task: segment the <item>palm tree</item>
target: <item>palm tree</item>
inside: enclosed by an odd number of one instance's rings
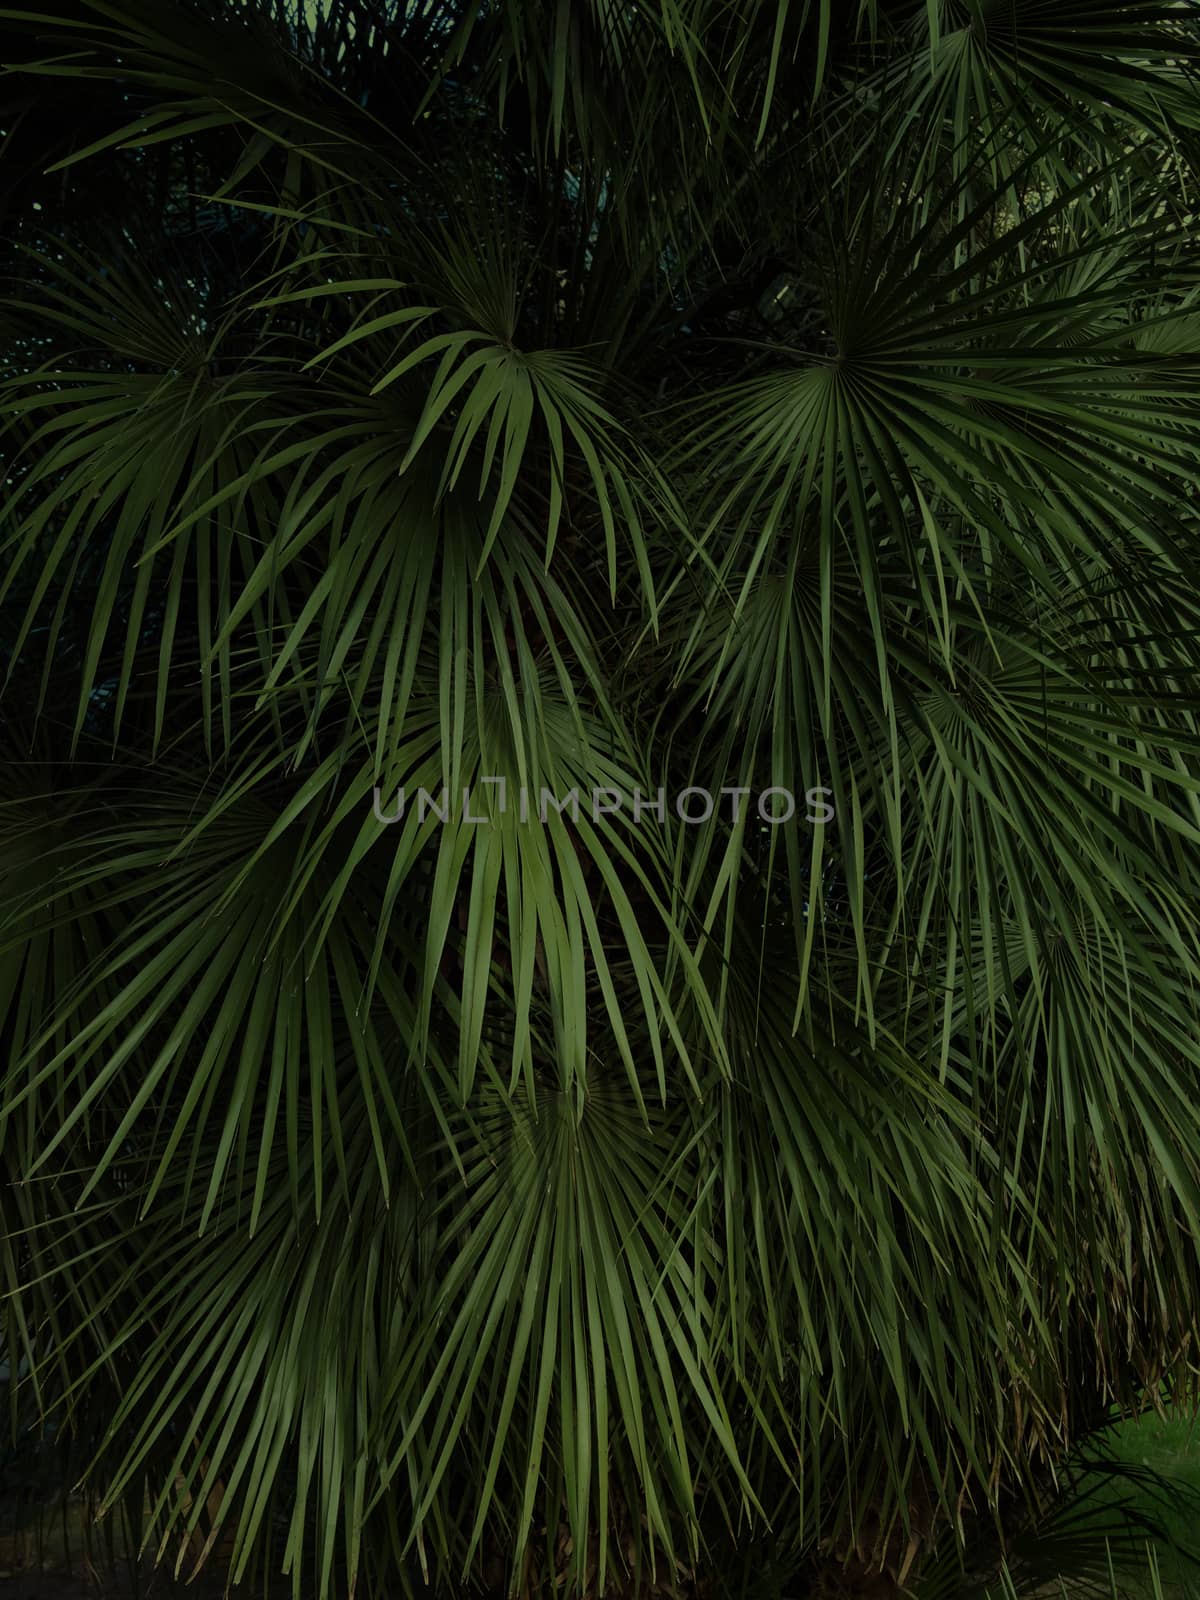
[[[3,1306],[13,1427],[53,1428],[63,1479],[130,1513],[149,1550],[179,1563],[221,1554],[236,1580],[281,1572],[322,1595],[495,1589],[603,1594],[842,1586],[886,1594],[1041,1494],[1056,1465],[1114,1408],[1191,1395],[1200,1276],[1200,735],[1198,9],[1190,0],[648,0],[630,4],[352,0],[29,0],[4,10],[4,503],[0,531]]]

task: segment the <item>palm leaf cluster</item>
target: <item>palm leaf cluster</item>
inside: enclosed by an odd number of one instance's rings
[[[149,1551],[320,1591],[714,1592],[743,1572],[880,1571],[893,1585],[1025,1495],[1112,1406],[1190,1389],[1200,1277],[1200,689],[1198,7],[1150,0],[557,0],[321,0],[34,0],[0,10],[4,38],[0,573],[0,975],[4,1318],[13,1426],[53,1426],[65,1477],[136,1513]],[[769,824],[724,800],[703,823],[582,807],[530,825],[485,776],[519,791],[827,790],[832,819]],[[488,822],[383,805],[418,791],[473,792]]]

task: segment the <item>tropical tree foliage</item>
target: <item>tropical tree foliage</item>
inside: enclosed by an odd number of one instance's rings
[[[4,1319],[14,1426],[53,1427],[65,1477],[140,1518],[148,1549],[184,1564],[222,1552],[236,1578],[280,1571],[322,1593],[561,1587],[591,1596],[878,1572],[893,1587],[1023,1500],[1111,1407],[1190,1390],[1200,1278],[1200,901],[1198,7],[1152,0],[487,0],[30,0],[4,9],[0,579],[0,995]],[[670,802],[681,790],[827,790],[831,817],[773,822],[734,794],[692,823]],[[485,823],[393,804],[422,788],[482,805]],[[594,788],[668,798],[662,814],[590,806]],[[517,790],[586,799],[523,821]]]

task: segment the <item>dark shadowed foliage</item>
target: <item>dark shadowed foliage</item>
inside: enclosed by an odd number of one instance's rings
[[[335,1594],[718,1595],[958,1593],[977,1536],[1045,1583],[1077,1547],[1092,1501],[1054,1501],[1054,1474],[1113,1408],[1190,1395],[1200,1283],[1200,141],[1200,9],[1189,0],[474,0],[33,0],[0,10],[0,340],[0,744],[0,1268],[12,1430],[169,1562]],[[682,821],[675,795],[726,788],[707,821]],[[771,787],[798,797],[791,821],[763,821],[756,799]],[[516,791],[582,800],[522,822]],[[415,805],[418,787],[449,798],[447,821]],[[664,788],[664,816],[631,809]]]

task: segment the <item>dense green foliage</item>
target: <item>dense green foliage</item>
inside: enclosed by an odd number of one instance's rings
[[[52,1425],[68,1478],[144,1516],[150,1549],[232,1552],[234,1572],[283,1571],[330,1594],[475,1584],[603,1592],[788,1581],[819,1564],[915,1573],[926,1549],[1020,1498],[1111,1404],[1189,1380],[1200,1279],[1200,235],[1200,7],[1139,0],[485,0],[323,0],[34,0],[4,9],[0,409],[8,464],[0,520],[0,965],[3,1282],[14,1427]],[[706,824],[585,809],[524,823],[483,776],[538,790],[829,789],[833,820],[769,825],[723,801]],[[490,807],[486,825],[416,810],[382,827],[373,800],[445,787]]]

